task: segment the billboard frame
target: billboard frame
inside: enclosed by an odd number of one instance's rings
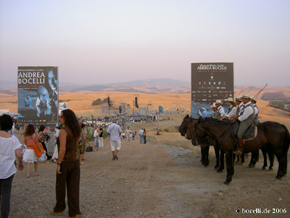
[[[17,79],[18,111],[18,122],[19,126],[23,126],[27,124],[32,124],[35,126],[45,125],[47,127],[55,127],[58,123],[59,94],[58,71],[58,66],[18,66],[17,71]]]

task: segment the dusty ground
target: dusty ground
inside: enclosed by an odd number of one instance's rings
[[[273,171],[261,171],[262,159],[258,162],[256,168],[248,168],[247,164],[235,166],[235,173],[232,183],[227,186],[223,184],[226,172],[218,173],[213,169],[215,160],[214,156],[210,155],[210,163],[209,167],[203,167],[200,162],[200,152],[198,147],[191,146],[191,150],[170,145],[149,143],[157,140],[153,136],[154,132],[149,130],[148,144],[139,144],[138,140],[132,141],[127,145],[126,141],[122,141],[122,148],[119,154],[119,160],[112,161],[108,139],[104,141],[105,146],[98,151],[85,154],[85,161],[81,168],[81,184],[80,205],[83,217],[205,217],[289,217],[290,209],[290,192],[289,188],[290,182],[289,176],[279,180],[275,179],[278,165],[276,159]],[[26,170],[16,173],[13,181],[10,217],[56,217],[49,214],[49,209],[55,205],[55,174],[56,164],[50,162],[49,164],[39,163],[39,176],[26,177]],[[270,214],[244,215],[235,213],[235,209],[255,209],[260,207],[262,211],[266,208],[270,210]],[[273,208],[286,209],[283,214],[273,214]],[[68,217],[67,208],[61,217]],[[187,139],[183,141],[188,144]],[[211,148],[211,155],[214,150]],[[246,163],[250,160],[246,159]]]

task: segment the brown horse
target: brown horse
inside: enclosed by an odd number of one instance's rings
[[[195,123],[194,127],[189,124],[187,134],[198,141],[202,145],[207,145],[211,143],[210,140],[211,139],[215,140],[221,151],[222,151],[226,154],[227,174],[225,184],[229,184],[232,179],[232,175],[234,174],[233,157],[233,150],[234,144],[236,139],[231,136],[231,128],[232,124],[214,119],[208,118],[203,119],[201,118]],[[244,149],[244,153],[255,151],[261,148],[266,147],[267,149],[271,149],[277,158],[279,163],[278,172],[276,178],[281,179],[287,172],[287,153],[289,148],[290,138],[289,132],[285,126],[280,124],[276,122],[269,122],[260,123],[258,126],[258,133],[256,137],[252,140],[245,142]]]
[[[194,118],[193,118],[188,115],[186,115],[183,119],[183,120],[180,126],[179,127],[179,131],[182,136],[185,136],[185,138],[190,140],[191,138],[192,145],[195,146],[199,145],[197,141],[193,138],[186,136],[187,129],[189,125],[195,125],[193,124],[199,120]],[[208,159],[209,153],[209,146],[201,146],[201,161],[204,166],[208,166],[209,164],[209,157]],[[214,145],[215,149],[216,161],[215,169],[219,168],[218,171],[222,171],[223,167],[223,163],[222,165],[220,165],[219,156],[219,149],[215,146]]]

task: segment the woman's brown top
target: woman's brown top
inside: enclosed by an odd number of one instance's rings
[[[67,134],[66,139],[66,149],[65,154],[63,160],[63,162],[75,162],[79,160],[79,157],[80,155],[78,143],[79,137],[74,136],[71,131],[68,127],[64,127],[64,131],[65,130]],[[60,143],[59,136],[57,140],[58,152],[60,148]]]

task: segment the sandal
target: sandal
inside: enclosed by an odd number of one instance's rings
[[[50,211],[51,214],[60,215],[64,214],[62,213],[64,212],[55,212],[52,208]]]

